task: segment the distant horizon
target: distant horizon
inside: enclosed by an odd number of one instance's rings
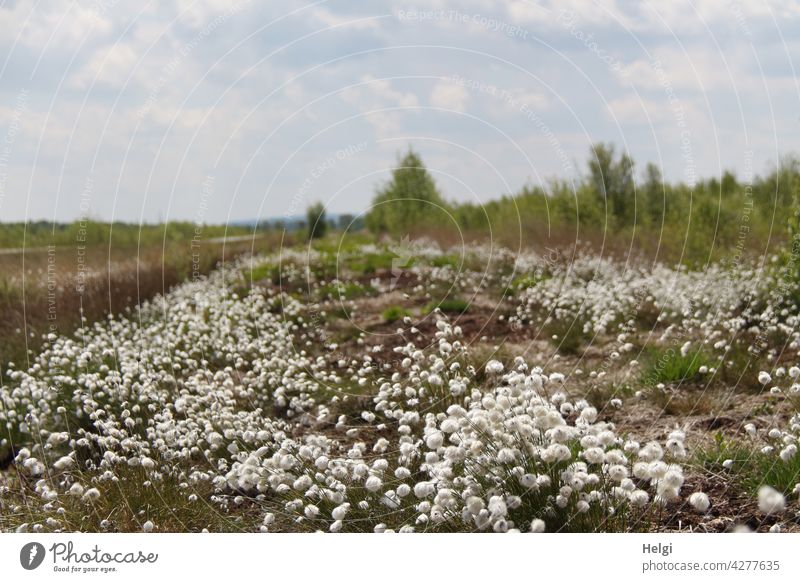
[[[94,217],[89,217],[85,219],[79,218],[71,220],[55,221],[48,219],[36,219],[13,221],[0,220],[0,224],[43,224],[70,225],[82,221],[104,224],[117,224],[151,226],[156,226],[169,223],[185,223],[218,226],[252,226],[258,223],[277,223],[282,221],[293,222],[305,221],[305,215],[299,214],[287,217],[272,216],[250,219],[242,219],[225,222],[214,222],[210,221],[196,222],[190,219],[175,218],[159,221],[145,221],[137,222],[121,219],[108,220]],[[334,219],[344,216],[356,214],[344,212],[342,213],[328,213],[328,219]]]
[[[183,222],[213,225],[251,226],[258,222],[305,221],[305,206],[293,215],[268,215],[257,218],[250,217],[232,218],[230,220],[217,222],[195,220],[196,216],[186,216],[166,218],[162,217],[146,219],[140,221],[121,218],[98,217],[93,215],[55,220],[49,217],[9,220],[0,215],[0,224],[38,223],[69,224],[84,220],[105,223],[115,223],[153,225],[164,224],[168,222]],[[554,176],[545,178],[543,184],[536,185],[529,182],[524,183],[512,192],[497,194],[479,202],[484,204],[510,196],[518,196],[526,187],[539,186],[548,195],[548,185],[552,180],[571,181],[576,182],[585,177],[585,172],[581,171],[570,177]],[[790,151],[779,155],[774,162],[769,163],[760,170],[744,167],[744,173],[749,172],[749,179],[754,180],[775,170],[780,162],[789,158],[800,160],[800,152]],[[742,179],[742,171],[732,167],[728,167],[713,175],[698,175],[695,180],[695,184],[713,179],[719,179],[727,173],[732,173],[738,180]],[[329,218],[337,218],[344,215],[363,216],[369,211],[369,204],[358,210],[348,210],[332,211],[325,206]],[[636,187],[640,186],[643,170],[649,162],[640,163],[634,158],[635,167]],[[674,181],[665,176],[664,182],[672,185],[687,184],[684,180]],[[465,201],[455,201],[448,199],[445,192],[445,198],[452,204],[461,204]],[[317,198],[309,200],[308,205],[318,201],[323,201]],[[585,159],[579,166],[582,170],[586,163]],[[377,185],[372,191],[373,197],[378,189]],[[392,170],[389,166],[387,173]]]

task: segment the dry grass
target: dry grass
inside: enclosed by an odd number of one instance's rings
[[[252,240],[243,240],[226,244],[205,243],[193,248],[190,241],[134,249],[99,246],[86,248],[80,256],[76,247],[54,247],[50,250],[33,250],[22,253],[0,255],[0,366],[5,367],[10,361],[22,367],[29,365],[31,355],[37,351],[44,335],[51,333],[66,335],[73,333],[81,324],[81,316],[89,323],[105,318],[110,314],[119,314],[193,277],[206,275],[217,266],[247,253],[265,251],[279,244],[281,233],[271,233]]]

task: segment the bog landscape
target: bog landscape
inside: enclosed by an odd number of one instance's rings
[[[653,532],[799,531],[800,516],[800,375],[798,202],[800,169],[791,157],[759,177],[730,173],[692,185],[666,183],[653,165],[641,169],[610,145],[594,145],[581,183],[554,182],[546,189],[532,187],[483,205],[448,202],[415,151],[404,151],[366,213],[332,220],[321,205],[310,206],[302,229],[280,225],[227,227],[182,223],[135,225],[98,223],[1,225],[0,288],[0,529],[9,531],[454,532]]]

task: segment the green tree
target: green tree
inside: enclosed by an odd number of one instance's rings
[[[738,188],[738,183],[736,178],[734,174],[730,171],[726,170],[723,174],[720,187],[722,195],[727,197],[734,193]]]
[[[326,233],[328,225],[326,218],[326,213],[324,205],[320,202],[317,202],[308,207],[307,211],[306,211],[308,239],[322,238]]]
[[[447,206],[418,154],[410,150],[400,159],[397,166],[392,172],[392,178],[377,194],[373,201],[372,208],[366,216],[366,224],[370,231],[380,233],[406,234],[416,229],[440,223],[444,217],[438,208]]]
[[[623,153],[619,158],[615,160],[615,152],[613,144],[601,144],[592,145],[589,163],[590,183],[599,198],[606,203],[612,214],[619,222],[623,222],[632,217],[635,204],[634,162],[627,153]]]
[[[763,214],[768,217],[777,210],[782,213],[786,212],[790,214],[796,210],[796,202],[795,197],[800,187],[800,159],[793,155],[782,156],[773,170],[765,177],[755,182],[754,191],[755,202],[759,205]]]
[[[660,227],[665,218],[666,198],[666,185],[664,184],[660,168],[655,163],[648,163],[645,169],[644,187],[643,187],[645,202],[645,211],[651,225]]]

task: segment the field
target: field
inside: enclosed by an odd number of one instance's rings
[[[93,322],[111,313],[119,313],[142,301],[164,292],[182,281],[206,275],[220,263],[245,253],[269,248],[282,238],[280,234],[263,232],[253,233],[252,229],[211,226],[197,227],[190,223],[171,223],[164,225],[107,224],[90,222],[78,222],[68,225],[54,225],[46,223],[0,225],[0,366],[10,362],[27,365],[38,351],[43,337],[50,333],[70,335],[85,322]]]
[[[271,251],[240,254],[197,276],[180,278],[108,315],[60,333],[46,333],[27,361],[5,362],[1,388],[0,529],[24,531],[415,531],[419,532],[486,531],[798,531],[800,458],[796,453],[800,432],[796,270],[792,257],[778,253],[761,262],[715,263],[696,269],[650,262],[642,258],[615,259],[581,247],[515,250],[477,242],[450,248],[425,239],[383,240],[335,233],[307,245],[271,245]]]

